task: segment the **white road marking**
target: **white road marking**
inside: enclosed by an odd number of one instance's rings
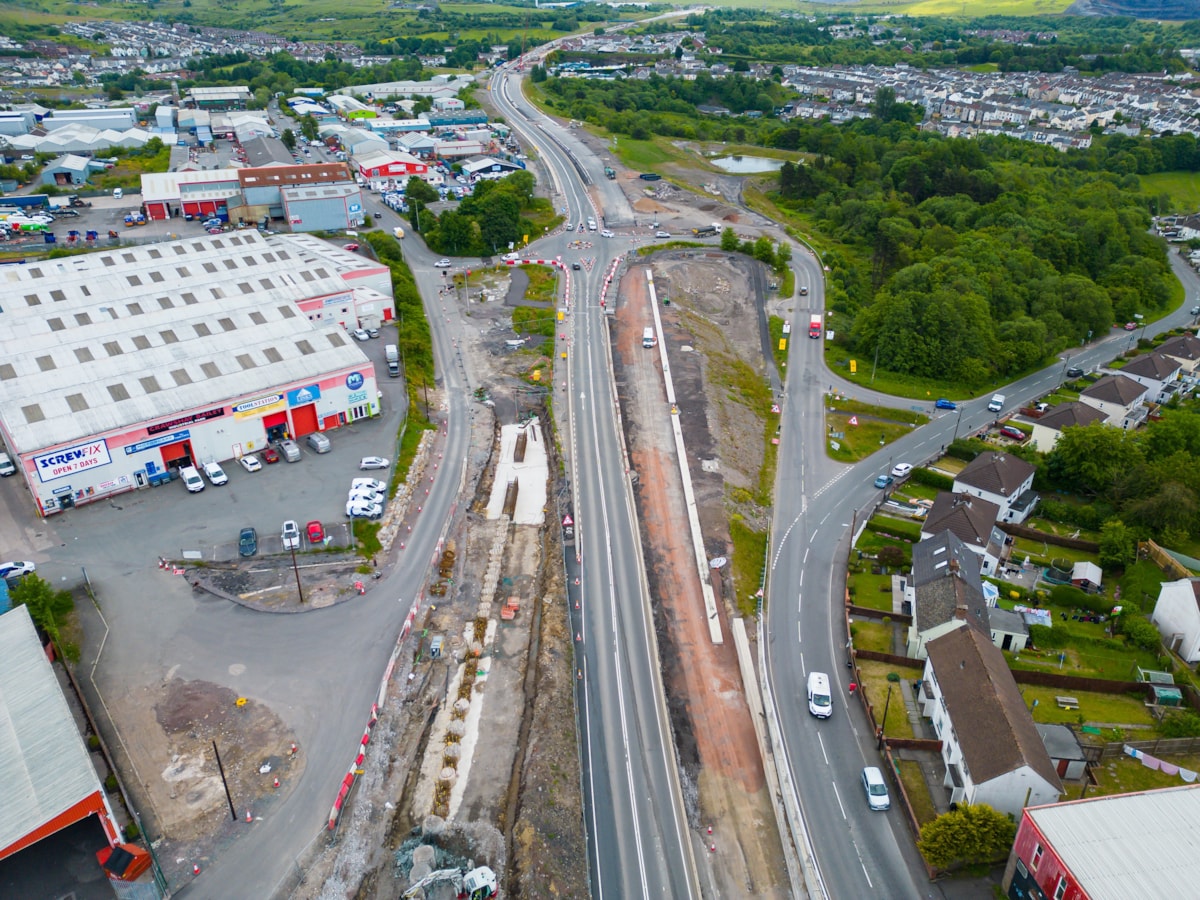
[[[827,766],[829,764],[829,760],[826,751],[824,747],[823,740],[819,732],[818,733],[818,740],[824,760]]]
[[[831,782],[838,804],[844,819],[848,818],[846,812],[835,783]]]

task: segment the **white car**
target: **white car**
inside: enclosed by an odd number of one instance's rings
[[[360,470],[387,469],[390,465],[390,460],[386,458],[375,456],[368,456],[362,458],[360,462]]]
[[[519,253],[515,252],[511,252],[505,254],[501,257],[502,261],[517,261],[520,257]]]
[[[383,506],[385,498],[383,494],[364,491],[353,492],[348,495],[347,502],[353,504],[364,504],[374,506]]]
[[[352,501],[347,501],[346,510],[346,517],[359,518],[377,519],[381,517],[383,513],[383,507],[379,504],[373,504],[367,501]]]
[[[902,463],[895,465],[891,471],[891,475],[897,478],[902,478],[907,476],[911,473],[913,466],[907,463]]]
[[[213,485],[222,485],[227,483],[228,479],[222,468],[216,462],[204,463],[203,470],[204,474]]]
[[[655,233],[655,237],[662,239],[667,239],[671,237],[670,233],[665,231],[660,230]]]
[[[284,550],[298,549],[300,542],[300,533],[298,525],[295,520],[286,520],[282,526],[281,537]]]
[[[434,266],[438,268],[449,268],[451,264],[450,260],[446,258],[443,258],[434,263]]]
[[[384,482],[366,477],[353,479],[350,488],[351,492],[363,489],[379,493],[384,492],[387,486]]]
[[[259,471],[263,466],[256,456],[252,454],[247,454],[240,457],[238,461],[244,470],[251,473]]]
[[[12,561],[8,562],[0,563],[0,579],[7,579],[21,577],[36,571],[36,566],[33,562],[27,561]]]
[[[370,336],[367,331],[361,328],[356,328],[351,333],[355,339],[361,342],[365,342],[369,340]]]
[[[115,199],[123,199],[123,188],[114,188],[112,195]]]
[[[615,233],[610,230],[605,229],[600,232],[601,237],[606,238],[613,238]]]

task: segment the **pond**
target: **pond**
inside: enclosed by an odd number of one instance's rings
[[[752,156],[726,156],[709,160],[714,165],[726,172],[734,174],[752,174],[777,171],[782,168],[784,161],[775,159]]]

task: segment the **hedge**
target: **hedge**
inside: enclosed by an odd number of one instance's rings
[[[889,535],[915,543],[919,541],[921,530],[919,522],[888,518],[872,517],[865,526],[866,530],[879,534]]]
[[[949,491],[953,489],[954,481],[953,477],[924,467],[920,467],[912,470],[911,477],[915,482],[940,490]]]

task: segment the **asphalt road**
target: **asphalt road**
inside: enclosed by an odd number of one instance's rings
[[[583,775],[593,897],[695,897],[699,896],[660,674],[634,504],[615,415],[616,405],[599,290],[610,262],[627,242],[565,232],[538,243],[538,257],[564,255],[568,241],[582,237],[593,241],[594,267],[573,272],[568,365],[571,438],[567,452],[573,471],[580,606],[573,623],[578,638],[580,732],[583,744]],[[632,221],[632,212],[618,187],[603,177],[604,162],[520,97],[520,77],[504,69],[491,79],[491,98],[548,170],[558,206],[567,208],[569,222],[577,223],[591,216],[613,228]],[[595,207],[587,191],[588,181],[601,206]]]

